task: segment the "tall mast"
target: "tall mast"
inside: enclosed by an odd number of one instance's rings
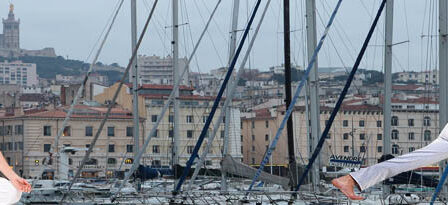
[[[138,75],[137,62],[137,58],[136,56],[133,60],[132,66],[132,70],[133,92],[133,125],[134,147],[134,157],[139,151],[139,121],[138,100]],[[136,0],[131,0],[131,39],[132,51],[134,51],[136,47],[137,40],[137,36],[136,9]]]
[[[291,59],[290,50],[290,15],[289,0],[283,0],[284,7],[283,5],[284,29],[284,56],[285,78],[285,91],[286,95],[285,96],[286,108],[290,107],[292,97],[291,84]],[[288,149],[288,156],[290,177],[291,191],[295,188],[297,184],[297,178],[295,154],[294,142],[293,125],[292,115],[288,118],[287,125]]]
[[[179,55],[178,46],[178,0],[172,0],[172,6],[173,4],[172,11],[172,38],[173,60],[173,72],[174,84],[177,84],[179,81],[179,72],[178,55]],[[172,163],[175,169],[176,165],[179,164],[179,140],[180,136],[179,129],[180,112],[179,105],[179,88],[177,87],[174,91],[174,102],[173,100],[174,108],[174,115],[173,138],[173,144]],[[174,170],[175,178],[178,178],[177,174],[177,170]]]
[[[440,91],[439,98],[440,98],[439,105],[439,126],[440,132],[447,122],[448,121],[446,113],[448,110],[448,84],[446,80],[448,76],[448,68],[447,64],[448,52],[448,44],[447,40],[448,30],[447,22],[448,20],[447,16],[448,8],[448,2],[445,0],[439,0],[439,93]],[[444,171],[446,164],[446,160],[439,163],[439,175],[441,176]],[[442,192],[446,192],[448,191],[446,183],[445,182]]]
[[[230,65],[232,59],[235,52],[236,46],[236,41],[238,29],[238,24],[239,6],[240,0],[234,0],[233,2],[232,19],[232,23],[230,40],[229,51],[229,60],[228,65]],[[224,157],[228,154],[229,140],[230,134],[229,130],[230,122],[230,118],[232,117],[231,112],[232,102],[230,102],[230,105],[224,108],[225,110],[225,127],[224,131],[225,133],[223,147],[223,157]],[[221,170],[222,175],[221,186],[221,191],[227,191],[227,176],[226,172],[222,171]],[[231,95],[230,94],[231,90],[227,88],[226,93],[226,97]],[[238,82],[234,82],[232,83],[236,83]],[[231,83],[233,82],[228,82]]]
[[[307,82],[310,92],[310,109],[311,131],[311,144],[312,149],[310,150],[309,157],[311,157],[313,151],[316,147],[318,143],[321,132],[320,131],[320,114],[319,110],[318,87],[318,61],[316,56],[316,59],[312,69],[309,75],[309,78]],[[316,33],[316,25],[315,0],[306,0],[306,11],[307,45],[307,49],[308,63],[312,57],[317,44]],[[314,163],[311,173],[311,178],[314,190],[318,191],[319,176],[320,156],[316,159],[318,163]]]
[[[384,68],[385,72],[384,83],[384,103],[383,108],[384,116],[383,114],[384,128],[383,132],[384,140],[383,138],[384,154],[386,155],[391,154],[391,108],[392,86],[392,52],[393,30],[393,0],[389,0],[386,2],[385,25],[385,37]],[[383,192],[386,194],[390,193],[389,186],[383,186]]]

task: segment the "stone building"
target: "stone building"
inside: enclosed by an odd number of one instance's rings
[[[328,166],[329,158],[332,154],[346,156],[361,156],[364,160],[362,165],[369,165],[376,164],[379,157],[384,153],[383,142],[383,115],[381,107],[369,105],[352,105],[342,107],[338,114],[328,135],[320,155],[321,161],[321,166]],[[423,109],[415,109],[420,106],[407,107],[393,108],[392,112],[391,137],[391,153],[396,156],[411,152],[428,144],[437,138],[439,130],[438,119],[438,111],[427,106]],[[267,147],[276,133],[279,126],[284,117],[284,106],[277,108],[265,108],[242,114],[241,135],[243,159],[244,163],[256,166],[260,163]],[[293,113],[294,134],[297,162],[307,164],[310,151],[308,133],[306,112],[304,106],[297,106]],[[278,144],[272,156],[272,164],[280,166],[286,166],[288,162],[286,128],[280,137]],[[327,107],[320,107],[320,125],[322,133],[333,108]],[[426,103],[433,104],[438,102],[427,101]]]
[[[76,106],[71,119],[67,127],[65,128],[58,145],[55,145],[55,137],[60,129],[69,107],[64,107],[48,110],[31,110],[24,112],[18,109],[14,112],[7,112],[0,116],[0,147],[6,159],[16,172],[21,174],[26,177],[39,178],[52,178],[59,175],[60,166],[69,166],[69,175],[73,175],[85,154],[85,148],[88,148],[103,118],[107,108],[102,107]],[[105,176],[122,175],[126,169],[130,168],[133,158],[133,137],[132,129],[133,123],[132,112],[119,107],[112,108],[112,113],[104,128],[87,164],[84,168],[82,174],[83,177],[97,177]],[[64,147],[72,147],[81,149],[83,150],[70,155],[68,165],[60,164],[56,153],[52,155],[50,164],[49,161],[49,151],[52,146],[56,151]],[[145,124],[141,118],[141,132],[143,137]],[[123,159],[124,161],[124,166],[118,170]],[[149,159],[148,155],[144,155],[144,159]]]
[[[190,156],[213,104],[214,97],[208,97],[193,95],[193,88],[185,86],[180,86],[180,121],[179,125],[180,141],[180,156],[179,163],[184,166]],[[146,128],[145,132],[149,133],[157,119],[158,116],[172,89],[172,85],[160,85],[142,84],[139,89],[139,112],[140,116],[146,118]],[[152,137],[147,151],[151,154],[152,165],[157,166],[166,166],[171,165],[173,136],[173,108],[169,108],[158,128],[156,135]],[[233,108],[230,114],[232,120],[231,121],[229,139],[229,154],[236,158],[241,159],[241,143],[239,138],[241,134],[240,125],[240,114],[238,109]],[[216,136],[210,153],[208,154],[206,162],[209,167],[219,167],[222,156],[221,150],[223,145],[224,135],[224,124],[221,124]],[[126,108],[132,108],[132,85],[128,84],[123,86],[121,91],[117,99],[117,104],[121,105]],[[104,103],[111,99],[117,88],[118,83],[108,88],[101,94],[94,97],[97,102]],[[218,108],[208,134],[209,135],[222,109]],[[207,140],[203,142],[206,144]]]

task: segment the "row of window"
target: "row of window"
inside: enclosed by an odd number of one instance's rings
[[[185,122],[188,123],[194,123],[194,116],[192,115],[187,115],[185,119]],[[151,118],[151,122],[156,123],[158,119],[158,115],[152,115]],[[173,115],[169,115],[168,117],[168,121],[171,123],[175,122],[174,121],[174,117]],[[209,116],[202,116],[202,123],[205,123],[208,117]],[[224,117],[223,120],[224,121],[225,121]]]
[[[0,126],[0,136],[10,136],[14,133],[16,135],[22,135],[23,133],[23,125],[7,125],[5,126]]]
[[[46,126],[43,126],[43,135],[46,136],[52,136],[52,127],[48,125],[44,125]],[[85,136],[93,136],[93,126],[86,126],[85,129]],[[107,127],[107,136],[113,137],[114,135],[115,137],[115,127]],[[63,136],[71,136],[71,127],[69,126],[64,127]],[[133,135],[133,127],[128,127],[130,126],[126,127],[126,136],[128,137],[132,137]]]
[[[1,151],[12,151],[23,150],[23,142],[6,142],[4,143],[0,143],[0,147]]]
[[[397,145],[392,145],[392,154],[399,154],[399,146]],[[350,152],[350,146],[344,146],[343,148],[346,153]],[[377,146],[377,151],[378,153],[382,153],[383,149],[383,147],[381,146]],[[366,152],[366,147],[364,146],[360,146],[360,152]],[[412,152],[416,150],[416,148],[414,147],[409,147],[409,152]]]

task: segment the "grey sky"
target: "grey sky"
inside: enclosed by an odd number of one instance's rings
[[[86,60],[88,55],[116,6],[117,0],[41,0],[37,1],[23,0],[13,0],[16,15],[21,21],[21,48],[38,49],[45,47],[54,47],[58,55],[67,56],[72,59]],[[420,38],[421,34],[437,34],[437,9],[436,1],[406,0],[395,0],[394,42],[410,40],[410,44],[402,44],[394,47],[394,71],[411,70],[419,71],[435,67],[437,56],[434,52],[437,44],[437,38]],[[319,66],[352,66],[379,5],[381,1],[363,0],[344,0],[335,22],[319,56]],[[217,16],[201,46],[191,67],[192,71],[205,71],[225,65],[228,57],[228,41],[232,0],[223,0],[218,10]],[[250,67],[266,70],[270,66],[282,64],[283,56],[282,21],[283,16],[280,0],[273,0],[253,50],[250,61]],[[181,0],[179,23],[189,22],[180,28],[181,56],[188,56],[217,0]],[[171,30],[165,27],[171,25],[171,0],[160,0],[140,54],[165,56],[170,53]],[[130,53],[130,1],[126,1],[99,61],[106,63],[116,62],[123,66],[127,64]],[[292,33],[292,53],[294,62],[302,66],[304,46],[304,1],[291,1],[291,30],[298,30]],[[360,66],[378,70],[382,70],[383,36],[384,26],[381,20],[366,55]],[[337,0],[317,0],[318,25],[318,39],[323,29],[323,21],[325,25]],[[139,34],[154,0],[138,0]],[[243,28],[255,1],[251,0],[241,0],[239,28]],[[6,19],[9,1],[1,1],[0,6],[0,16]],[[263,2],[257,17],[259,17],[266,1]],[[427,54],[428,47],[433,51],[432,55]]]

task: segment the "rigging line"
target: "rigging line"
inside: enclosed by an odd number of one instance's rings
[[[128,73],[130,69],[134,59],[136,57],[138,49],[139,49],[144,36],[147,30],[150,21],[152,17],[156,7],[158,0],[155,0],[151,11],[148,17],[138,41],[130,59],[126,69],[120,81],[120,83],[113,97],[112,101],[109,105],[106,113],[95,135],[90,144],[89,149],[83,159],[76,173],[73,177],[68,188],[69,193],[71,189],[76,180],[79,176],[81,172],[81,171],[88,159],[98,139],[105,124],[108,119],[112,109],[114,106],[116,102],[117,97],[120,92],[125,80]],[[59,204],[62,204],[65,199],[67,195],[65,192]]]
[[[220,54],[219,55],[218,49],[215,44],[215,41],[214,41],[212,36],[208,30],[207,32],[206,31],[207,35],[207,36],[211,42],[214,50],[216,54],[221,65],[224,65],[223,61]],[[193,1],[193,2],[195,6],[198,10],[198,13],[201,18],[201,19],[204,23],[204,17],[203,19],[202,13],[199,8],[199,6],[198,6],[196,1]],[[220,30],[216,22],[213,19],[213,21],[216,25],[216,27],[218,28],[219,32]],[[208,7],[207,10],[208,12]]]
[[[261,0],[258,0],[256,4],[251,17],[244,32],[242,39],[240,41],[238,48],[235,53],[231,64],[226,74],[225,78],[223,82],[216,98],[213,105],[212,109],[202,130],[199,138],[197,143],[194,148],[193,152],[188,161],[182,175],[173,192],[173,195],[177,195],[191,167],[194,161],[198,156],[198,152],[204,139],[206,133],[215,113],[223,94],[226,87],[233,71],[237,60],[244,44],[246,37],[247,39],[248,32],[252,24],[259,7]]]
[[[108,37],[117,17],[122,5],[124,1],[125,0],[121,0],[116,10],[113,18],[101,43],[93,60],[79,88],[68,111],[60,129],[55,137],[54,145],[50,147],[50,149],[49,153],[53,153],[54,151],[58,152],[59,140],[63,133],[73,113],[75,105],[76,105],[78,101],[81,96],[90,74],[91,74],[104,46]],[[43,174],[43,169],[42,172]]]
[[[235,79],[230,85],[229,89],[230,91],[228,96],[227,96],[217,121],[214,126],[212,135],[209,138],[207,144],[200,157],[193,174],[191,178],[188,186],[190,191],[191,190],[193,183],[198,175],[199,169],[203,164],[215,137],[219,128],[220,124],[221,124],[226,113],[224,111],[231,103],[236,90],[237,85],[240,78],[245,69],[245,65],[250,55],[250,53],[255,41],[267,11],[269,7],[271,0],[268,0],[266,4],[255,31],[248,45],[248,47],[244,57],[241,63]],[[230,113],[228,117],[231,117]],[[229,137],[228,135],[224,137]]]
[[[130,177],[135,171],[144,152],[149,144],[152,135],[153,137],[158,127],[158,126],[162,120],[165,115],[165,113],[170,106],[172,101],[174,100],[174,90],[178,89],[179,88],[180,80],[174,84],[173,89],[167,101],[158,116],[156,121],[148,135],[141,149],[137,154],[135,158],[132,166],[130,170],[127,172],[123,181],[127,181]],[[218,0],[218,1],[207,22],[204,29],[201,34],[183,70],[183,71],[178,79],[182,79],[186,72],[187,68],[187,67],[190,63],[200,44],[216,12],[218,7],[222,1],[223,0]],[[112,198],[116,196],[115,195],[119,194],[123,186],[121,183],[120,187],[117,192]]]
[[[318,155],[321,149],[324,142],[325,138],[328,133],[335,118],[342,104],[342,102],[345,97],[360,63],[365,52],[367,48],[369,42],[374,31],[380,16],[387,0],[383,0],[377,13],[374,21],[369,31],[359,54],[351,72],[342,92],[339,98],[333,111],[332,112],[324,131],[321,136],[318,143],[308,164],[304,172],[301,177],[297,187],[295,191],[298,191],[306,176]]]
[[[264,167],[273,151],[286,124],[291,114],[299,96],[300,92],[304,85],[307,80],[309,74],[316,60],[318,54],[322,46],[331,26],[333,22],[337,12],[343,0],[339,0],[330,18],[322,36],[317,46],[314,51],[310,61],[306,70],[304,74],[301,79],[300,83],[297,88],[289,106],[282,121],[280,126],[274,138],[269,147],[268,153],[263,159],[258,170],[254,177],[248,190],[251,191],[257,179],[261,173]],[[246,192],[246,196],[250,193]]]

